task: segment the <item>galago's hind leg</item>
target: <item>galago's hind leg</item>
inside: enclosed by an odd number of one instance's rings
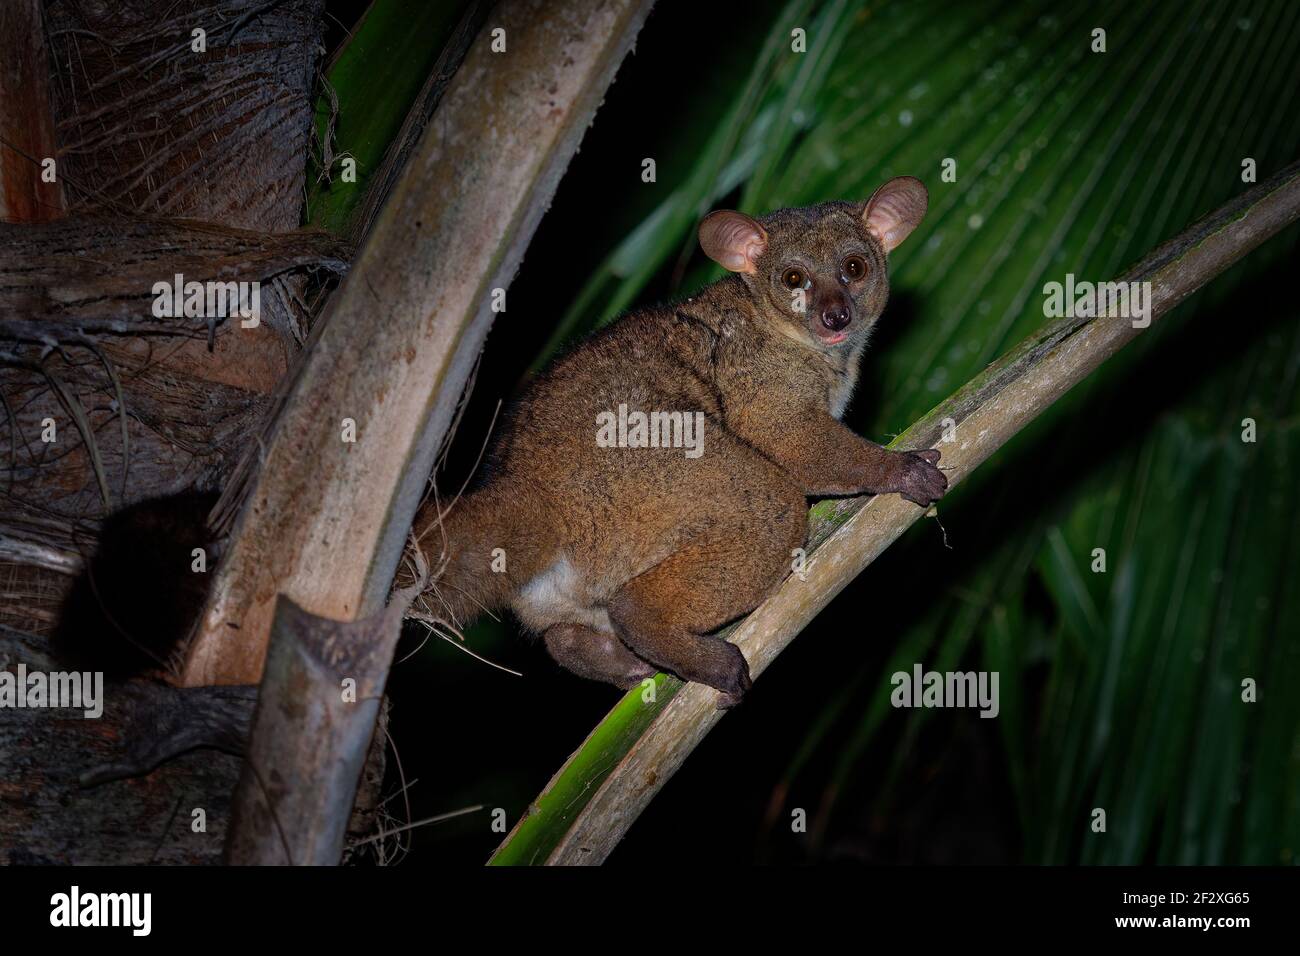
[[[560,624],[549,627],[544,633],[544,643],[551,657],[564,668],[581,677],[607,682],[628,690],[656,673],[656,669],[627,648],[615,634],[602,632],[579,624]]]
[[[738,647],[711,634],[726,623],[752,610],[788,571],[790,550],[801,545],[806,525],[806,508],[802,496],[792,490],[784,507],[738,521],[734,527],[722,526],[669,556],[660,564],[626,583],[609,603],[609,615],[624,642],[641,657],[689,681],[704,683],[722,692],[717,704],[721,709],[736,705],[751,686],[748,664]]]

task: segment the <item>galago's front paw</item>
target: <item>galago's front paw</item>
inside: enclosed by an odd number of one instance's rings
[[[922,507],[927,507],[943,496],[948,487],[947,479],[937,466],[942,455],[936,448],[927,450],[898,452],[898,475],[890,490]]]

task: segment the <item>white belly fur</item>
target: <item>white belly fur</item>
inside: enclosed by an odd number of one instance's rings
[[[594,605],[587,584],[566,557],[560,557],[525,585],[512,602],[512,608],[529,630],[540,632],[556,624],[581,624],[605,633],[613,633],[612,623],[605,608]]]

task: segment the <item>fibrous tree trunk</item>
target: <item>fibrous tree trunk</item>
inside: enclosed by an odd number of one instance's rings
[[[50,78],[43,32],[43,17],[39,0],[11,0],[0,6],[0,221],[23,223],[41,222],[59,218],[65,213],[64,195],[57,174],[54,116],[50,103]]]
[[[93,720],[50,709],[9,712],[0,724],[0,858],[69,862],[217,861],[240,760],[217,750],[185,755],[136,780],[119,779],[105,767],[148,772],[152,760],[139,735],[153,733],[157,753],[214,743],[200,729],[225,709],[210,710],[162,683],[179,626],[200,602],[207,576],[191,569],[196,546],[214,563],[221,549],[204,528],[207,510],[250,441],[308,332],[313,312],[307,294],[345,271],[351,253],[343,241],[299,229],[324,0],[205,0],[192,4],[159,4],[146,0],[16,0],[0,4],[0,414],[0,669],[108,671],[104,715]],[[185,280],[261,283],[262,322],[248,329],[236,321],[156,316],[154,284]],[[174,714],[168,731],[140,714]],[[191,809],[206,810],[207,827],[191,827]],[[252,700],[229,691],[247,713]]]

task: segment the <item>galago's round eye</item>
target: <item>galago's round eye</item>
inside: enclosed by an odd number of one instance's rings
[[[794,268],[790,268],[785,271],[783,275],[783,281],[786,286],[792,290],[800,288],[805,285],[805,277],[801,270]]]
[[[843,274],[850,279],[854,280],[858,280],[864,277],[867,271],[867,266],[865,261],[861,256],[853,255],[846,258],[842,264]]]

